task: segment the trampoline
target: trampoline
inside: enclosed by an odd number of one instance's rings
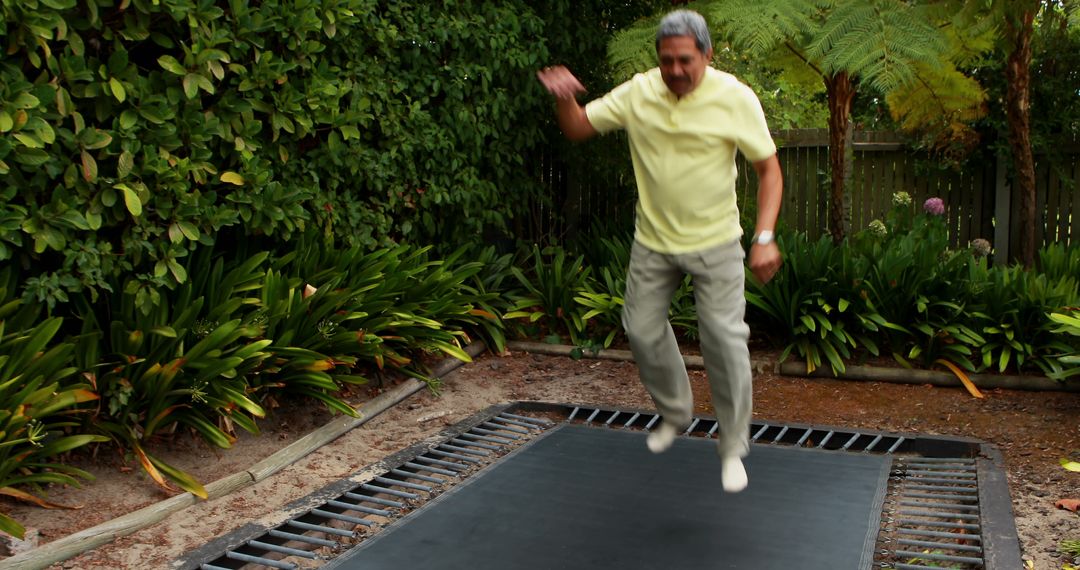
[[[243,527],[186,556],[177,566],[190,569],[318,568],[356,570],[414,567],[436,570],[500,568],[505,570],[695,568],[841,570],[951,568],[1019,568],[1019,547],[999,453],[977,440],[855,431],[848,429],[754,422],[752,451],[746,462],[751,484],[743,493],[727,494],[720,489],[720,464],[715,454],[715,421],[698,417],[667,454],[651,455],[644,446],[645,434],[659,419],[651,413],[580,406],[520,402],[491,408],[445,431],[437,445],[415,446],[382,461],[383,474],[362,481],[344,480],[288,507],[293,518],[276,528]]]

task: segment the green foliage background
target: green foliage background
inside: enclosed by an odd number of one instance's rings
[[[534,70],[556,56],[583,65],[586,77],[599,77],[607,30],[633,19],[656,2],[640,2],[612,9],[604,2],[466,1],[409,3],[381,0],[270,0],[263,2],[195,0],[3,0],[0,39],[6,48],[0,67],[0,172],[6,183],[0,191],[0,261],[19,265],[24,276],[24,295],[53,307],[75,292],[111,290],[122,275],[136,277],[128,286],[145,309],[160,301],[160,292],[187,280],[182,259],[195,249],[223,239],[253,241],[277,249],[303,232],[320,232],[328,242],[372,248],[406,240],[413,243],[470,242],[485,234],[505,232],[521,198],[539,191],[524,158],[552,133],[549,100],[534,80]]]

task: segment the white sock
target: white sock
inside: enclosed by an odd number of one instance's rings
[[[748,477],[740,457],[736,456],[722,457],[722,470],[721,477],[724,491],[731,493],[736,493],[745,489],[748,484]]]
[[[677,429],[673,426],[665,422],[661,422],[657,429],[648,434],[646,443],[650,451],[655,454],[663,453],[671,447],[677,435]]]

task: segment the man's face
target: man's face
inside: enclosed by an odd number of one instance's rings
[[[699,51],[694,39],[690,36],[672,36],[660,40],[658,50],[659,66],[663,80],[668,87],[676,96],[681,97],[695,89],[702,79],[713,54],[711,48],[705,53]]]

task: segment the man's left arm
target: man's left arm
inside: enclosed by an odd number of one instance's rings
[[[783,196],[783,178],[778,156],[774,154],[768,158],[753,163],[759,181],[757,202],[758,210],[754,237],[771,237],[775,230]],[[782,258],[775,239],[760,240],[756,239],[750,248],[749,263],[751,271],[757,279],[766,284],[777,272],[782,262]]]

